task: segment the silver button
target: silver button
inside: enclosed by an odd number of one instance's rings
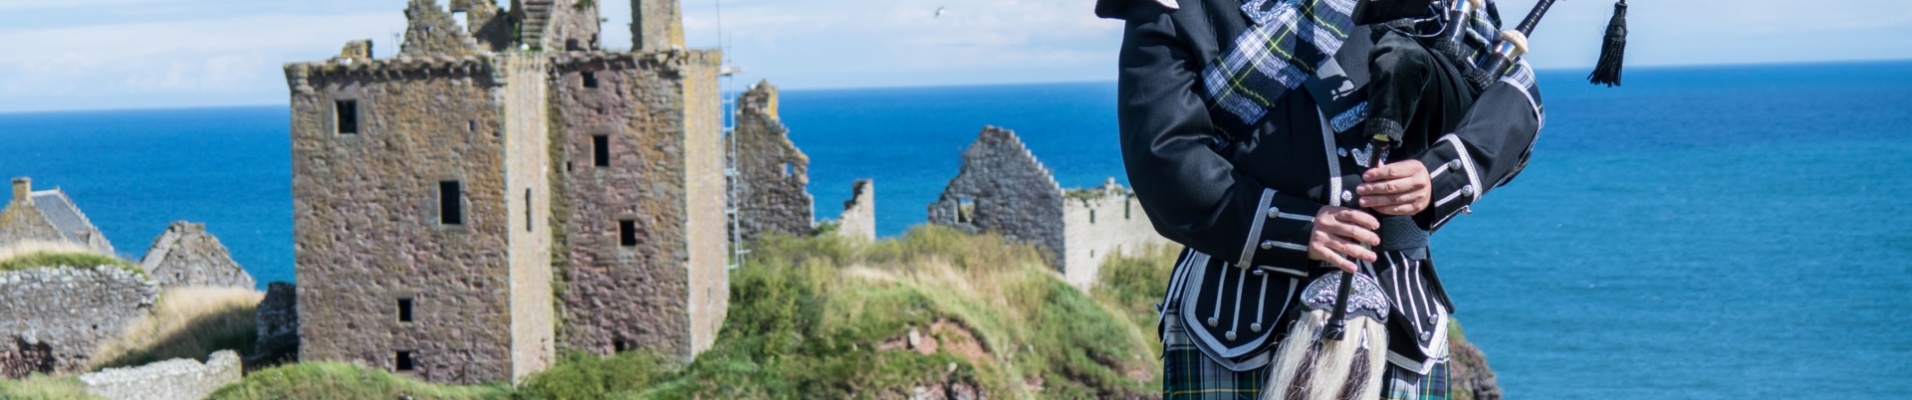
[[[1268,250],[1273,248],[1276,242],[1270,241],[1264,241],[1259,244],[1260,249],[1264,250]]]
[[[1266,273],[1262,270],[1258,268],[1252,270],[1252,274],[1255,276],[1261,276],[1265,274]]]
[[[1231,340],[1231,341],[1236,339],[1236,335],[1234,331],[1229,331],[1225,333],[1225,339],[1227,340]]]
[[[1337,150],[1337,154],[1342,157],[1346,157],[1349,156],[1349,150],[1346,148],[1338,148]]]
[[[1462,187],[1460,191],[1462,195],[1471,197],[1475,195],[1475,188],[1471,185],[1467,185]]]
[[[1258,333],[1260,332],[1262,327],[1260,323],[1255,323],[1251,324],[1251,331],[1254,332]]]
[[[1427,332],[1421,332],[1419,336],[1420,340],[1425,341],[1430,340],[1431,338],[1431,333]]]
[[[1212,327],[1216,326],[1218,323],[1218,319],[1212,317],[1206,320],[1207,325],[1211,326]]]
[[[1341,196],[1344,203],[1353,201],[1354,197],[1354,193],[1351,191],[1344,191]]]
[[[1280,211],[1277,207],[1269,207],[1266,213],[1266,218],[1271,219],[1275,219],[1279,217]]]
[[[1446,164],[1446,168],[1450,171],[1458,171],[1463,168],[1462,161],[1457,159],[1451,161]]]

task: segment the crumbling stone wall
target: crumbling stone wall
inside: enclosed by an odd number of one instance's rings
[[[117,337],[127,325],[151,309],[160,291],[158,285],[128,270],[112,266],[92,267],[46,267],[0,273],[0,377],[17,378],[32,372],[68,373],[84,368],[102,341]]]
[[[296,285],[286,282],[270,282],[264,300],[255,308],[255,318],[257,329],[254,353],[246,362],[248,370],[274,365],[298,361],[299,329],[297,306]]]
[[[960,172],[948,185],[938,200],[928,206],[929,222],[974,232],[994,232],[1012,239],[1035,245],[1053,257],[1065,254],[1062,191],[1049,170],[1039,162],[1012,131],[992,126],[984,129],[976,140],[964,153]],[[1055,263],[1061,263],[1062,259],[1054,258]]]
[[[861,179],[853,182],[852,198],[843,203],[844,208],[838,219],[837,234],[854,239],[868,241],[874,241],[876,237],[875,208],[875,196],[872,179]]]
[[[1064,238],[1067,248],[1060,265],[1066,281],[1080,288],[1089,289],[1099,276],[1099,268],[1109,256],[1116,254],[1135,254],[1160,246],[1168,246],[1173,244],[1158,234],[1131,191],[1110,179],[1098,188],[1070,190],[1065,193]]]
[[[503,12],[493,0],[449,0],[448,8],[452,13],[464,12],[466,31],[480,46],[482,51],[499,52],[509,50],[516,40],[514,27],[517,22],[512,13]]]
[[[814,233],[813,196],[807,191],[809,158],[788,138],[789,131],[781,122],[777,112],[778,102],[777,88],[766,81],[758,83],[740,95],[736,101],[735,130],[728,139],[734,142],[739,198],[737,202],[740,235],[746,241],[755,239],[761,234],[773,232],[802,236]]]
[[[191,359],[173,359],[136,367],[116,368],[80,375],[79,379],[89,393],[110,400],[197,400],[206,398],[219,389],[242,380],[242,365],[238,355],[230,350],[221,350],[210,355],[204,364]]]
[[[413,57],[445,55],[454,56],[470,56],[478,53],[479,48],[477,40],[453,18],[451,13],[437,5],[437,0],[411,0],[405,12],[408,23],[400,51],[401,55]]]
[[[727,285],[723,277],[723,234],[720,113],[715,84],[716,52],[677,52],[637,53],[594,53],[558,57],[554,75],[552,112],[557,145],[554,162],[563,166],[554,183],[564,198],[555,211],[561,232],[564,330],[560,348],[602,355],[643,346],[687,360],[713,340],[727,300]],[[633,230],[624,238],[625,223]]]
[[[231,287],[251,289],[255,287],[255,280],[231,258],[227,250],[217,238],[207,233],[203,224],[175,221],[155,241],[140,263],[141,267],[163,287],[204,286]]]
[[[416,376],[434,382],[473,383],[517,378],[525,370],[514,367],[514,321],[520,318],[510,298],[514,278],[509,230],[524,230],[523,217],[509,213],[508,203],[519,200],[526,183],[507,181],[508,140],[525,136],[505,133],[511,110],[504,103],[518,87],[505,84],[509,70],[493,56],[459,57],[440,56],[353,63],[290,64],[286,67],[291,86],[295,251],[301,359],[349,361],[391,369],[409,355]],[[441,182],[457,181],[463,223],[442,224]],[[343,100],[356,101],[359,133],[340,133],[334,108]],[[413,321],[401,321],[400,312],[409,300]]]

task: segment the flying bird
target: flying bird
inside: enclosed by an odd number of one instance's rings
[[[939,17],[945,13],[945,7],[940,7],[939,5],[939,7],[935,12],[935,17]]]

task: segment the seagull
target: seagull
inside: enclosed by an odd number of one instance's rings
[[[945,7],[943,7],[939,6],[939,7],[935,12],[935,17],[939,17],[945,13]]]

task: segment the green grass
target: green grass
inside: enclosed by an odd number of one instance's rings
[[[1159,316],[1155,305],[1161,301],[1171,277],[1174,262],[1180,246],[1161,246],[1141,251],[1137,254],[1115,254],[1106,259],[1100,270],[1098,279],[1092,291],[1092,297],[1106,306],[1119,311],[1131,322],[1150,336],[1148,343],[1153,354],[1161,354],[1161,342],[1154,337]]]
[[[754,243],[743,267],[731,273],[731,301],[726,322],[715,344],[687,366],[640,350],[608,358],[571,354],[516,388],[435,386],[345,364],[299,364],[261,371],[212,397],[216,399],[294,398],[393,398],[401,394],[419,398],[610,399],[683,399],[906,398],[917,388],[966,387],[988,398],[1126,398],[1156,392],[1161,368],[1153,338],[1153,318],[1138,324],[1118,302],[1092,298],[1062,281],[1035,248],[987,235],[977,236],[925,225],[894,239],[863,243],[832,235],[798,238],[771,236]],[[935,351],[907,349],[905,339],[912,328],[937,345]]]
[[[87,400],[99,398],[85,391],[82,384],[75,377],[51,377],[43,375],[35,374],[23,380],[0,380],[0,399],[13,400]]]
[[[130,262],[113,257],[91,253],[79,252],[36,251],[17,254],[0,260],[0,272],[8,272],[36,268],[46,268],[63,266],[70,267],[76,267],[113,266],[136,274],[142,277],[146,276],[144,271]]]
[[[220,389],[208,398],[216,400],[282,399],[286,400],[357,399],[508,399],[512,395],[509,388],[495,385],[471,386],[433,385],[352,364],[329,362],[309,362],[276,367],[254,372],[238,383]]]

